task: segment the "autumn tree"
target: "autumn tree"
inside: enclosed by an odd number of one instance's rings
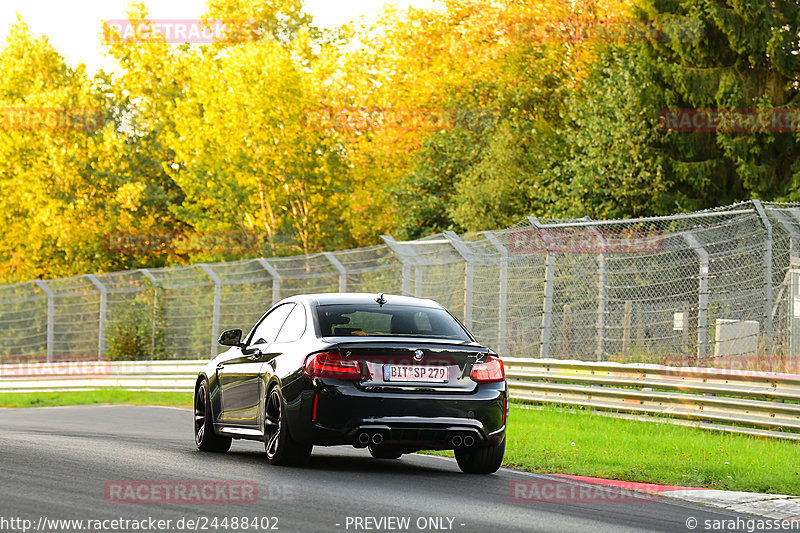
[[[102,246],[102,236],[106,229],[106,206],[113,194],[113,187],[103,173],[98,173],[96,155],[103,144],[104,132],[113,128],[102,106],[102,98],[94,91],[83,67],[70,68],[45,37],[35,37],[21,20],[12,26],[0,55],[0,146],[0,223],[4,227],[0,243],[0,277],[6,281],[19,281],[56,275],[68,275],[109,268],[108,256]]]
[[[797,198],[799,144],[796,132],[772,127],[772,116],[799,108],[800,100],[800,7],[794,2],[729,3],[711,0],[695,0],[669,3],[649,0],[637,5],[636,19],[660,31],[607,52],[593,67],[594,73],[584,96],[571,102],[570,126],[564,130],[570,147],[569,163],[560,178],[570,205],[563,207],[570,213],[585,213],[597,218],[656,215],[728,204],[754,197],[768,200]],[[762,128],[756,124],[736,129],[728,120],[707,128],[676,128],[664,119],[666,112],[684,113],[724,111],[756,115],[760,109],[768,120]]]

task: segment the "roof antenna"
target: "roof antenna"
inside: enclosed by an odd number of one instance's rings
[[[380,307],[387,303],[386,298],[385,300],[384,296],[382,292],[379,297],[376,300]]]

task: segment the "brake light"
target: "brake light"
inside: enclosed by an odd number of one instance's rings
[[[305,372],[308,377],[314,377],[344,379],[357,379],[363,376],[358,361],[353,361],[343,360],[338,352],[323,352],[308,356],[305,365]]]
[[[478,383],[503,381],[505,378],[504,369],[502,361],[498,358],[489,356],[486,363],[474,364],[469,378]]]

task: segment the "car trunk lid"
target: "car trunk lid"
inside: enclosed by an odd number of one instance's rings
[[[434,391],[461,393],[473,391],[477,385],[469,376],[474,364],[483,360],[491,353],[487,348],[467,343],[457,343],[428,340],[378,341],[374,340],[353,342],[349,338],[347,342],[337,343],[342,359],[359,362],[366,375],[359,385],[363,389],[386,391],[390,390],[427,392]]]

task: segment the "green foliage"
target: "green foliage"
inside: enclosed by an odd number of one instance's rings
[[[669,2],[647,0],[640,3],[639,12],[640,17],[658,20],[680,16],[686,17],[702,30],[701,38],[651,40],[641,44],[638,53],[647,70],[648,91],[655,95],[650,108],[724,109],[728,110],[757,109],[798,109],[800,104],[800,7],[796,2],[759,0],[745,3],[696,0]],[[795,133],[775,131],[765,128],[758,131],[664,132],[657,147],[664,155],[664,171],[678,193],[695,200],[689,208],[726,204],[752,197],[768,200],[796,197],[793,192],[798,178],[800,147]]]
[[[549,178],[545,172],[548,167],[549,159],[560,147],[558,136],[545,125],[528,122],[517,124],[505,122],[499,126],[491,137],[480,160],[462,173],[456,186],[456,199],[447,210],[457,224],[469,231],[476,231],[507,227],[514,224],[527,215],[540,215],[547,212],[547,206],[551,201]]]
[[[160,287],[143,292],[134,299],[119,303],[113,315],[116,320],[109,325],[107,336],[107,346],[105,359],[115,361],[154,360],[166,358],[163,326],[164,322],[163,309],[161,303],[162,299]]]
[[[598,219],[667,214],[679,206],[684,209],[705,206],[696,196],[703,189],[704,182],[687,175],[688,183],[679,183],[665,175],[665,157],[661,148],[663,133],[659,131],[660,110],[648,81],[653,75],[641,61],[636,51],[629,48],[612,48],[603,52],[592,67],[584,87],[570,98],[563,134],[568,156],[551,170],[563,193],[557,201],[557,210],[565,215],[575,217],[589,216]]]

